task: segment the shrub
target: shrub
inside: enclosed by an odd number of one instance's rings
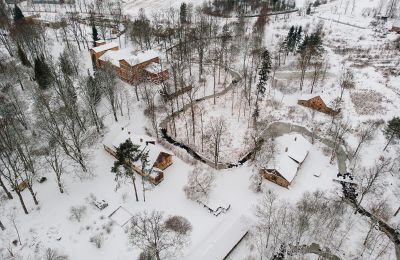
[[[102,244],[104,239],[102,233],[98,233],[100,234],[97,234],[91,237],[89,241],[94,244],[97,248],[101,248]]]
[[[178,233],[185,235],[189,233],[192,229],[192,226],[190,222],[185,218],[181,216],[170,216],[165,222],[165,224],[166,228],[167,228]]]
[[[74,221],[80,222],[86,213],[87,208],[85,207],[87,206],[78,206],[76,207],[71,207],[70,212],[71,213],[70,218],[72,220],[76,220]]]

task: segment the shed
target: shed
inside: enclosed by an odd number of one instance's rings
[[[148,163],[146,167],[142,170],[141,162],[135,162],[131,165],[133,170],[139,174],[148,178],[150,182],[156,185],[162,181],[164,177],[164,170],[168,167],[173,164],[172,154],[164,150],[158,145],[156,144],[156,140],[150,136],[134,134],[132,130],[128,127],[124,127],[116,136],[107,138],[103,143],[104,149],[113,156],[115,157],[116,153],[116,148],[120,146],[120,144],[125,142],[126,140],[130,139],[133,144],[139,146],[139,150],[143,153],[148,152]]]
[[[232,217],[229,219],[223,219],[219,225],[208,234],[204,240],[198,244],[192,252],[183,259],[190,260],[221,260],[225,259],[230,254],[246,235],[248,232],[249,219],[242,215],[240,216]]]
[[[336,115],[340,113],[340,110],[333,110],[333,109],[328,107],[325,103],[320,96],[316,96],[312,98],[307,100],[298,100],[298,104],[312,109],[326,114],[332,115]]]

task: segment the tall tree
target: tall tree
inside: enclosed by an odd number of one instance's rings
[[[185,2],[183,2],[180,7],[180,20],[181,24],[185,24],[187,21],[187,6]]]
[[[130,139],[128,139],[123,143],[122,143],[117,147],[115,156],[116,160],[111,170],[115,174],[115,179],[118,183],[121,178],[122,178],[131,180],[134,187],[135,196],[137,201],[139,201],[136,185],[136,180],[135,173],[132,167],[134,162],[141,161],[146,161],[142,157],[147,155],[140,150],[139,151],[139,146],[132,143]],[[117,186],[119,188],[119,182]]]
[[[46,89],[51,85],[52,81],[51,76],[50,69],[45,60],[44,55],[35,58],[34,69],[35,76],[35,80],[38,84],[40,88],[45,89]]]
[[[95,25],[93,23],[92,25],[92,34],[93,44],[94,48],[96,45],[96,41],[100,40],[99,39],[98,34],[98,32]]]
[[[165,219],[162,212],[154,211],[150,213],[145,212],[136,214],[132,217],[129,232],[129,237],[131,244],[143,250],[143,254],[147,257],[143,259],[155,259],[159,260],[175,256],[181,250],[189,243],[189,237],[192,227],[189,221],[182,217],[176,216]]]
[[[15,4],[13,11],[13,16],[14,22],[19,22],[25,18],[20,8]]]
[[[388,141],[386,145],[383,150],[385,151],[389,145],[393,140],[400,139],[400,119],[399,117],[395,117],[389,121],[383,132],[385,136]]]
[[[309,67],[311,65],[311,61],[316,58],[321,56],[323,54],[324,50],[322,43],[321,30],[316,30],[318,31],[314,32],[309,36],[306,35],[304,39],[300,45],[298,49],[299,56],[298,60],[300,69],[301,71],[300,86],[300,90],[304,89],[303,88],[304,80],[306,71]]]
[[[253,114],[254,126],[256,129],[256,125],[259,114],[259,109],[258,104],[260,100],[260,98],[264,96],[266,91],[266,86],[271,68],[271,58],[268,50],[264,50],[262,54],[262,63],[261,68],[259,72],[259,81],[257,85],[256,94],[256,96],[255,109]]]

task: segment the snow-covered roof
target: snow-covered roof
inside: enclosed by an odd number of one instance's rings
[[[158,63],[153,62],[151,63],[144,69],[148,72],[153,74],[157,74],[161,72],[162,72],[162,68],[160,64]]]
[[[93,51],[97,53],[104,51],[106,51],[113,48],[118,47],[118,44],[113,42],[109,42],[111,43],[108,43],[92,48]]]
[[[118,67],[120,66],[120,65],[119,61],[124,60],[131,66],[133,66],[144,62],[160,56],[159,53],[153,50],[142,51],[140,52],[136,52],[131,48],[123,48],[125,49],[115,50],[117,51],[110,50],[104,53],[99,59],[105,61],[107,61]]]
[[[281,136],[276,139],[277,144],[276,144],[279,149],[275,156],[275,160],[271,161],[268,166],[269,169],[275,169],[290,183],[294,178],[296,176],[299,165],[304,161],[311,147],[311,143],[310,143],[300,134],[295,133],[293,134],[288,134]]]
[[[148,165],[145,169],[150,171],[157,159],[161,152],[171,154],[171,153],[164,150],[160,146],[156,144],[156,140],[148,135],[144,135],[134,134],[133,130],[129,126],[123,128],[118,135],[113,138],[109,138],[104,141],[103,144],[110,148],[114,150],[127,140],[130,139],[133,144],[139,146],[139,150],[143,152],[148,152]],[[141,167],[141,162],[134,162],[137,166]]]
[[[147,51],[142,51],[138,52],[134,55],[130,57],[128,57],[124,60],[127,62],[132,66],[132,65],[139,64],[152,59],[159,57],[160,55],[157,51],[153,50],[145,50]]]
[[[185,259],[190,260],[205,260],[207,259],[220,260],[224,259],[240,241],[244,237],[248,231],[249,219],[242,215],[241,216],[235,217],[228,219],[223,219],[219,225],[213,230],[211,234],[207,235],[206,239],[201,242],[190,254],[185,257]]]
[[[393,27],[400,28],[400,19],[399,19],[395,21],[394,22],[392,26]]]

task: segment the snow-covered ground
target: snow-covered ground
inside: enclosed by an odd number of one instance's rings
[[[50,171],[42,171],[48,182],[36,185],[40,206],[35,206],[26,189],[23,193],[30,215],[24,215],[17,200],[0,200],[0,217],[7,228],[5,232],[0,232],[0,259],[5,258],[9,248],[24,259],[42,259],[44,248],[54,248],[68,255],[71,260],[97,259],[101,260],[136,259],[141,251],[130,245],[125,228],[120,226],[132,214],[146,210],[161,210],[167,215],[180,215],[186,217],[193,226],[190,244],[177,259],[182,259],[199,250],[198,246],[216,229],[242,215],[253,216],[254,206],[261,197],[249,189],[251,175],[258,170],[250,162],[235,168],[216,171],[216,184],[208,199],[214,203],[227,202],[232,206],[229,211],[216,217],[199,204],[186,199],[183,188],[187,181],[187,176],[194,167],[177,156],[173,158],[174,164],[165,170],[164,182],[146,191],[146,202],[143,202],[143,194],[139,188],[139,202],[135,201],[133,186],[128,182],[118,189],[111,170],[114,160],[103,148],[102,141],[110,135],[114,135],[120,130],[120,126],[129,123],[135,134],[146,134],[146,129],[151,127],[143,112],[145,105],[141,102],[133,102],[130,116],[121,117],[117,125],[109,114],[106,118],[106,132],[91,149],[91,176],[84,176],[72,170],[64,178],[66,194],[59,194],[55,180]],[[372,61],[365,66],[354,66],[363,57],[348,57],[352,54],[339,54],[336,49],[344,47],[361,48],[363,52],[379,55],[379,51],[374,50],[391,42],[395,37],[392,32],[381,37],[368,26],[373,18],[362,15],[377,4],[378,0],[355,1],[354,11],[349,7],[348,14],[344,13],[343,6],[338,7],[340,1],[333,1],[316,9],[312,16],[291,15],[292,22],[287,22],[281,16],[276,20],[272,19],[267,27],[265,42],[268,48],[274,48],[279,36],[286,35],[290,25],[302,25],[310,31],[319,22],[323,22],[326,29],[325,47],[329,66],[326,79],[315,88],[313,95],[309,94],[309,82],[305,84],[303,92],[298,90],[294,58],[289,57],[282,69],[275,76],[281,84],[290,86],[290,91],[272,89],[262,107],[267,109],[261,112],[261,120],[290,122],[310,128],[319,124],[319,134],[324,135],[329,116],[318,113],[313,117],[308,109],[297,105],[297,100],[319,95],[328,102],[340,95],[339,78],[343,67],[350,67],[354,71],[356,88],[345,92],[343,97],[342,114],[345,121],[349,121],[353,128],[346,138],[349,148],[354,149],[356,145],[356,131],[358,124],[369,119],[390,119],[400,113],[400,76],[384,77],[382,68]],[[326,145],[316,141],[288,190],[270,182],[263,181],[263,190],[274,190],[281,200],[295,203],[305,191],[321,190],[327,193],[335,193],[340,187],[332,180],[338,172],[336,163],[330,163],[330,156],[324,152]],[[231,115],[231,91],[219,98],[214,106],[211,98],[203,103],[207,118],[221,116],[227,119],[230,136],[225,160],[235,161],[247,151],[245,135],[249,124],[249,118],[238,118],[237,114]],[[148,14],[171,7],[178,8],[182,1],[165,0],[131,0],[124,3],[124,13],[134,16],[143,7]],[[386,140],[379,130],[376,138],[364,148],[358,164],[370,167],[381,153]],[[388,177],[388,187],[382,196],[388,201],[392,211],[398,206],[399,178]],[[249,254],[250,242],[244,240],[232,255],[231,259],[245,259]],[[85,206],[86,211],[80,222],[70,219],[70,208]],[[11,225],[13,217],[24,246],[14,246],[9,243],[18,237]],[[91,202],[93,196],[108,203],[108,207],[100,211]],[[105,238],[100,250],[89,240],[100,233]],[[392,145],[384,155],[394,155],[399,152],[398,145]],[[181,120],[179,135],[181,141],[185,141],[186,129]],[[85,67],[90,67],[90,59],[87,52],[82,51]],[[114,221],[107,217],[120,207],[124,210],[116,215]],[[377,101],[365,100],[365,91],[374,97],[381,96]],[[205,90],[206,96],[212,93],[211,76]],[[370,101],[369,107],[376,105],[374,110],[366,112],[362,104]],[[132,86],[123,84],[130,96],[135,96]],[[357,253],[347,248],[350,259],[357,259]],[[367,224],[360,220],[358,228],[364,232]],[[307,1],[298,0],[296,5],[301,6]],[[355,104],[358,94],[363,102]],[[269,104],[267,99],[276,101],[275,105]],[[335,19],[349,24],[336,23]],[[399,66],[398,61],[392,61],[395,66]],[[194,5],[201,3],[191,0]],[[202,87],[199,92],[204,95]],[[365,28],[356,28],[351,25]]]

